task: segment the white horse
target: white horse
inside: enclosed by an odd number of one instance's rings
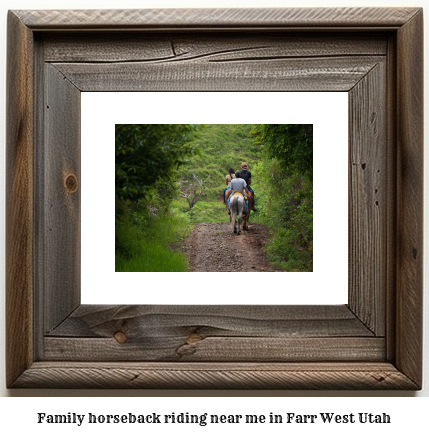
[[[242,232],[240,227],[242,219],[243,212],[245,208],[245,201],[243,196],[237,193],[230,196],[230,208],[231,216],[230,214],[231,226],[235,234],[236,232],[238,236]],[[236,221],[238,215],[238,226]]]

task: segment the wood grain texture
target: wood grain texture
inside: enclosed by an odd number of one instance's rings
[[[375,63],[382,62],[378,57],[336,58],[301,58],[284,60],[274,59],[248,60],[240,62],[224,62],[219,60],[208,62],[187,62],[145,63],[141,62],[105,64],[90,63],[54,63],[55,67],[65,75],[77,87],[86,92],[108,91],[214,91],[348,91],[372,69]]]
[[[6,380],[9,385],[24,371],[30,366],[33,360],[33,277],[35,273],[33,263],[33,111],[33,63],[32,37],[29,31],[13,14],[8,13],[7,75],[7,93],[8,109],[6,113],[7,130],[6,135],[6,254],[6,356],[7,362]]]
[[[387,124],[385,106],[387,96],[385,83],[386,69],[386,62],[380,62],[359,82],[355,85],[349,94],[349,247],[349,307],[370,330],[381,336],[385,335],[386,275],[386,263],[387,237],[386,230],[387,212],[390,206],[386,190],[387,170],[387,149],[386,138]]]
[[[158,332],[149,331],[146,336],[132,337],[128,338],[122,331],[117,331],[111,339],[61,338],[45,338],[45,349],[44,360],[51,361],[70,361],[91,362],[110,361],[115,362],[123,360],[125,354],[128,362],[143,362],[147,361],[160,362],[303,362],[345,362],[350,361],[359,362],[383,362],[385,358],[385,338],[352,338],[342,337],[336,338],[300,337],[294,338],[252,337],[241,336],[235,337],[224,337],[220,335],[215,335],[203,338],[196,333],[192,333],[187,336],[181,335],[179,329],[172,329],[170,335],[164,337]]]
[[[402,84],[398,92],[397,111],[398,186],[397,223],[397,309],[397,334],[396,339],[398,367],[417,383],[421,385],[422,375],[422,355],[423,265],[423,129],[423,12],[422,11],[398,31],[398,68],[397,72],[398,82]]]
[[[50,330],[64,320],[80,303],[80,156],[80,91],[74,86],[53,66],[45,64],[45,82],[44,113],[45,148],[44,161],[41,169],[44,175],[43,185],[38,187],[44,192],[43,216],[44,220],[43,238],[44,242],[39,255],[45,259],[44,281],[45,309],[44,324],[45,332]]]
[[[174,331],[185,338],[193,334],[203,338],[214,335],[222,337],[341,337],[366,337],[375,335],[344,305],[320,306],[212,306],[181,306],[157,305],[145,306],[141,305],[123,306],[82,305],[58,326],[50,332],[48,336],[64,337],[111,338],[120,330],[130,339],[137,340],[141,337],[146,337],[158,334],[158,338],[169,337]]]
[[[20,11],[9,15],[7,193],[14,206],[8,208],[7,332],[8,387],[263,389],[417,389],[421,388],[422,220],[422,10],[414,8],[341,8],[257,10]],[[211,90],[270,91],[282,90],[349,91],[351,128],[350,154],[352,263],[349,306],[307,307],[183,307],[139,306],[79,307],[79,143],[80,91],[115,91]],[[34,152],[33,140],[44,149]],[[396,220],[386,216],[397,211]],[[43,271],[35,271],[34,261]]]
[[[78,33],[70,36],[52,38],[49,33],[43,36],[45,62],[93,63],[146,62],[213,61],[264,60],[287,58],[315,58],[349,56],[366,56],[387,55],[386,37],[377,34],[363,35],[358,39],[349,33],[342,33],[336,36],[329,34],[318,34],[316,39],[314,34],[297,34],[249,32],[213,34],[199,33],[186,34],[180,33],[144,34],[109,34],[101,32],[89,37]],[[110,50],[105,51],[107,42]]]
[[[365,28],[369,27],[382,28],[397,27],[402,25],[410,19],[416,12],[417,8],[350,8],[341,7],[333,8],[243,9],[170,9],[110,10],[48,10],[14,11],[27,26],[33,29],[109,29],[155,29],[159,27],[164,30],[169,27],[182,29],[205,28],[220,28],[225,27],[229,29],[236,27],[241,29],[246,27],[267,28],[279,27],[283,29],[306,28],[342,27],[349,28]]]
[[[101,306],[81,306],[60,325],[49,334],[45,341],[44,360],[98,361],[104,358],[112,361],[121,360],[125,350],[130,361],[304,361],[343,361],[347,360],[382,361],[385,357],[385,338],[376,338],[346,306],[139,306]]]
[[[350,390],[368,389],[373,390],[405,389],[416,390],[416,385],[389,363],[316,363],[271,363],[267,364],[257,363],[231,363],[219,364],[213,363],[203,364],[183,363],[172,366],[171,363],[87,363],[67,363],[43,362],[36,363],[16,381],[14,387],[49,388],[69,388],[126,389],[244,389],[250,390],[263,389],[303,389],[322,390],[327,389]]]
[[[34,175],[33,181],[34,185],[34,197],[33,195],[34,207],[33,215],[34,223],[34,238],[33,249],[34,267],[37,272],[34,276],[34,289],[33,293],[34,303],[34,350],[33,357],[36,361],[40,359],[40,353],[43,348],[43,339],[46,331],[45,324],[45,281],[46,259],[44,255],[46,241],[45,240],[45,193],[44,189],[45,169],[45,115],[46,108],[45,99],[45,74],[44,51],[43,44],[34,43],[34,80],[36,85],[34,92],[34,103],[35,123],[33,161]]]

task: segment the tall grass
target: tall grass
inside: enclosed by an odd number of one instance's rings
[[[182,272],[187,271],[187,263],[182,254],[173,252],[158,244],[151,242],[146,242],[142,241],[140,245],[138,255],[136,252],[129,260],[121,257],[116,257],[116,272]]]
[[[163,213],[159,210],[159,215],[152,215],[142,207],[133,208],[129,206],[116,225],[115,242],[115,272],[186,272],[188,267],[186,257],[182,252],[173,250],[180,246],[190,231],[190,223],[185,214],[180,214]]]

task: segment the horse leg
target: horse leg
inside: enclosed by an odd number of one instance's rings
[[[253,203],[253,195],[251,191],[249,191],[249,195],[250,194],[247,198],[248,198],[248,210],[246,214],[245,215],[243,223],[243,230],[249,231],[248,230],[248,224],[250,216],[251,206]]]
[[[234,234],[235,232],[235,225],[236,211],[236,207],[235,202],[233,197],[232,199],[231,197],[229,206],[230,210],[230,219],[231,227],[233,231]]]
[[[235,209],[235,205],[234,203],[233,207],[229,207],[231,208],[231,213],[230,217],[231,221],[231,226],[233,230],[233,233],[235,233],[237,232],[236,227],[236,219],[237,213]]]
[[[241,233],[241,224],[243,215],[244,205],[244,201],[243,199],[243,203],[239,204],[238,209],[239,207],[238,216],[238,235],[242,234]],[[240,207],[241,206],[243,207]]]
[[[250,209],[246,215],[246,231],[250,230],[249,229],[248,224],[250,216]]]
[[[243,212],[242,217],[242,228],[243,230],[247,230],[247,216],[248,216],[247,214]]]
[[[245,206],[244,205],[242,216],[242,229],[245,230],[246,230],[246,219],[247,215],[244,211]]]

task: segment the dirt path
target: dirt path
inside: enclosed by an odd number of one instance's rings
[[[269,233],[268,228],[260,224],[254,223],[249,223],[249,231],[242,231],[239,236],[232,234],[230,223],[203,223],[196,224],[189,237],[186,244],[186,252],[189,264],[189,270],[193,272],[259,272],[264,271],[269,272],[277,270],[270,266],[262,248],[269,241]]]

